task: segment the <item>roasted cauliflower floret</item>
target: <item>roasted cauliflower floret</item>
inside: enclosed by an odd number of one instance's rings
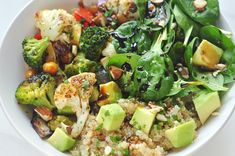
[[[59,85],[56,89],[54,96],[55,105],[57,108],[57,109],[61,110],[67,107],[71,108],[73,112],[80,111],[79,107],[76,106],[79,105],[80,105],[80,97],[79,97],[77,89],[68,82],[67,82]]]
[[[59,85],[55,92],[54,98],[55,104],[58,109],[62,109],[67,107],[71,107],[72,111],[76,113],[77,118],[77,122],[73,125],[71,135],[75,138],[79,136],[82,130],[89,115],[90,110],[89,101],[90,98],[93,92],[93,86],[96,82],[96,78],[94,73],[81,73],[83,74],[75,75],[68,79],[68,81]]]
[[[42,37],[50,37],[48,38],[52,41],[61,40],[67,42],[69,42],[71,36],[68,34],[73,32],[73,26],[76,22],[75,18],[70,14],[64,10],[62,9],[55,9],[51,10],[46,10],[38,11],[35,16],[36,26],[38,29],[39,27]]]

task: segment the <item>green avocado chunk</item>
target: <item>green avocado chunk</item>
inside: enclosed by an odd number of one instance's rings
[[[64,132],[62,129],[58,128],[57,128],[53,134],[47,141],[53,146],[57,149],[62,152],[66,151],[70,149],[75,145],[76,141]]]
[[[192,60],[194,65],[205,67],[209,69],[215,69],[217,64],[218,64],[223,53],[223,51],[222,49],[218,47],[206,40],[203,40],[200,44],[195,53]]]
[[[178,148],[186,146],[192,143],[195,136],[196,130],[195,132],[196,126],[196,124],[194,120],[191,120],[187,122],[179,125],[173,128],[169,129],[165,131],[165,135],[169,140],[175,148]]]
[[[105,84],[101,84],[100,87],[100,95],[101,93],[100,97],[101,97],[98,101],[98,105],[101,106],[108,104],[114,103],[121,98],[122,98],[122,94],[120,89],[118,85],[113,81],[109,82]]]
[[[101,106],[101,107],[97,116],[96,119],[99,124],[103,126],[101,127],[108,131],[112,131],[117,130],[119,129],[121,125],[124,120],[126,114],[125,113],[125,112],[120,105],[116,104],[108,104],[110,105]]]
[[[147,134],[149,133],[153,123],[156,115],[158,113],[155,110],[151,109],[144,108],[142,107],[138,107],[135,111],[135,112],[130,122],[131,125]]]
[[[206,121],[210,116],[213,112],[221,106],[220,98],[218,92],[214,92],[208,93],[205,92],[194,98],[193,99],[193,100],[197,113],[202,124],[204,124]]]

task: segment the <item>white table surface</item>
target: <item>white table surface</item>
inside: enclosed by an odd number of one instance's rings
[[[21,156],[44,156],[35,149],[21,138],[10,124],[4,115],[0,108],[0,156],[16,156],[14,155]],[[197,152],[192,155],[194,156],[235,156],[235,139],[234,135],[235,131],[235,112],[224,128],[209,142],[204,146]],[[7,28],[15,16],[20,10],[29,0],[0,0],[0,45]],[[221,11],[229,23],[234,33],[235,31],[235,10],[234,12],[235,0],[220,0]],[[19,30],[20,32],[20,27]]]

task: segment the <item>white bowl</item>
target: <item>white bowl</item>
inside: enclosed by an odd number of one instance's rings
[[[34,23],[34,16],[35,12],[41,9],[63,8],[69,10],[77,6],[77,0],[33,0],[17,15],[14,21],[9,28],[7,33],[3,41],[0,51],[0,102],[5,113],[12,124],[22,137],[41,151],[46,155],[61,156],[65,155],[55,149],[45,141],[42,141],[32,127],[28,115],[23,111],[24,109],[19,105],[17,103],[14,96],[15,90],[20,82],[23,80],[24,70],[24,62],[22,56],[22,48],[21,44],[23,39],[27,36],[32,36],[35,30]],[[232,85],[232,87],[223,97],[222,101],[223,105],[219,111],[219,116],[213,117],[198,131],[198,135],[196,139],[193,144],[185,148],[170,154],[176,156],[176,155],[181,156],[189,155],[198,149],[212,138],[223,126],[229,118],[232,113],[234,108],[235,98],[235,85]],[[219,23],[221,27],[227,30],[230,30],[225,20],[222,17]]]

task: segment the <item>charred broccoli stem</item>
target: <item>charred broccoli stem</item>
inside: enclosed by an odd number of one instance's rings
[[[68,118],[68,117],[62,115],[58,115],[54,117],[53,120],[49,121],[48,125],[51,130],[54,131],[55,131],[56,128],[60,128],[61,127],[61,123],[62,123],[68,126],[71,126],[75,123]]]
[[[29,104],[40,107],[46,107],[50,109],[53,109],[54,107],[54,101],[53,99],[55,88],[56,83],[54,78],[51,76],[47,74],[41,73],[41,74],[34,76],[33,76],[26,80],[21,83],[18,87],[15,93],[16,100],[17,100],[19,104],[24,104],[28,105]]]
[[[91,61],[85,58],[84,55],[79,55],[77,56],[76,56],[72,63],[65,66],[65,75],[66,73],[67,77],[69,77],[85,72],[95,72],[97,65],[97,63],[93,61]]]
[[[38,69],[41,68],[46,50],[49,45],[50,42],[48,37],[46,37],[39,40],[32,38],[28,38],[24,39],[23,44],[22,42],[23,50],[23,56],[25,61],[30,67]]]
[[[85,57],[90,60],[95,61],[99,60],[101,55],[102,50],[104,49],[107,42],[110,36],[108,32],[103,28],[95,26],[93,27],[87,27],[87,28],[83,30],[80,41],[80,46],[81,50],[85,53]]]

